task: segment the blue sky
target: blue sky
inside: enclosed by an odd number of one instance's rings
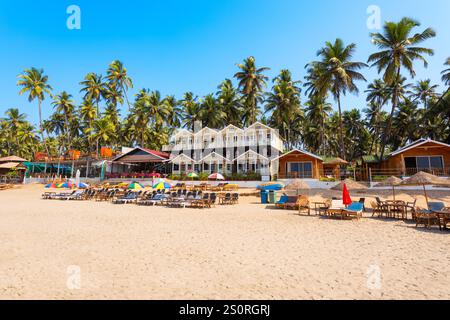
[[[44,69],[56,93],[65,90],[74,95],[76,101],[80,103],[79,83],[87,72],[105,73],[108,64],[115,59],[123,61],[136,86],[130,95],[142,87],[159,90],[164,94],[175,94],[179,99],[185,91],[192,91],[200,96],[216,91],[216,87],[223,79],[232,77],[236,71],[236,64],[252,54],[256,57],[258,65],[271,67],[269,75],[272,79],[282,68],[289,68],[297,79],[303,79],[305,64],[314,59],[316,51],[327,41],[340,37],[347,43],[353,42],[358,45],[355,60],[364,61],[376,49],[370,42],[366,11],[368,6],[374,4],[380,7],[383,20],[398,20],[407,15],[419,20],[423,27],[431,26],[438,32],[438,37],[427,42],[426,46],[436,49],[435,57],[429,57],[430,67],[425,70],[417,63],[417,80],[428,78],[440,83],[440,74],[445,60],[450,54],[450,23],[447,16],[450,11],[450,0],[376,0],[309,1],[291,0],[149,0],[111,1],[101,0],[15,1],[3,0],[0,5],[0,28],[2,73],[0,77],[0,117],[7,108],[16,107],[27,113],[32,121],[37,121],[36,103],[30,104],[24,96],[19,96],[15,78],[25,68],[33,66]],[[67,7],[74,4],[81,8],[82,30],[70,30],[66,27]],[[359,97],[351,96],[344,99],[343,108],[365,108],[364,92]],[[44,116],[48,116],[53,109],[47,99],[44,103]],[[364,70],[369,81],[377,76],[375,70]],[[363,92],[366,85],[360,84]]]

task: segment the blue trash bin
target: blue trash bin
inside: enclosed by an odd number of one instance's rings
[[[262,190],[261,191],[261,204],[268,204],[268,191]]]

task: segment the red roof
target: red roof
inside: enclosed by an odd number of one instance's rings
[[[167,159],[171,158],[170,157],[170,155],[166,153],[154,150],[144,148],[140,148],[143,150],[154,155]]]

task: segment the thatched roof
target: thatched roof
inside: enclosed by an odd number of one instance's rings
[[[323,164],[326,165],[345,165],[349,164],[348,162],[338,157],[336,158],[325,158]]]
[[[400,185],[402,182],[402,180],[401,179],[394,176],[391,176],[391,177],[381,182],[374,186],[377,187],[381,187],[396,186]]]
[[[5,169],[12,170],[10,169],[26,170],[26,167],[19,163],[15,162],[8,162],[4,163],[0,163],[0,169]]]
[[[23,163],[21,162],[26,162],[28,161],[24,159],[16,156],[10,156],[6,157],[0,158],[0,162],[16,162]]]
[[[342,191],[345,183],[347,186],[348,190],[365,190],[369,188],[365,185],[357,182],[353,180],[348,179],[341,182],[341,183],[331,189],[332,190]]]
[[[308,184],[302,180],[298,179],[297,179],[295,180],[294,180],[286,186],[286,190],[309,190],[310,188]]]
[[[408,186],[429,185],[449,185],[449,181],[447,179],[441,178],[431,174],[424,172],[420,172],[415,175],[405,180],[400,184],[403,185]]]

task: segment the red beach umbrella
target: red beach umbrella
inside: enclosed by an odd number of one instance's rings
[[[352,204],[352,201],[346,184],[344,184],[343,189],[343,202],[345,206],[348,206]]]

